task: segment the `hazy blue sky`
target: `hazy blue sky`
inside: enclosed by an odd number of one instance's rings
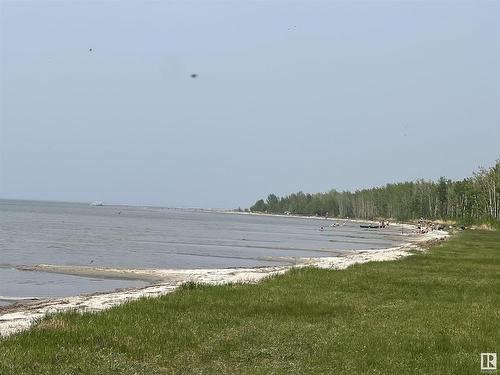
[[[271,192],[282,194],[301,190],[310,192],[361,188],[415,178],[435,179],[442,175],[456,179],[468,176],[480,165],[490,166],[500,155],[500,2],[314,2],[308,1],[228,2],[203,1],[139,2],[91,2],[1,1],[0,197],[79,201],[95,201],[207,207],[245,207]]]

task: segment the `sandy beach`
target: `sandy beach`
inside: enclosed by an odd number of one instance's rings
[[[267,277],[284,273],[292,268],[311,267],[339,270],[356,264],[374,261],[386,261],[395,260],[410,255],[416,251],[422,251],[425,243],[444,239],[449,236],[447,232],[441,231],[433,231],[414,238],[410,243],[397,247],[375,250],[358,250],[345,256],[300,258],[299,262],[292,266],[282,266],[238,268],[190,269],[123,269],[100,267],[73,267],[42,264],[30,267],[30,270],[88,276],[147,280],[153,284],[145,287],[113,291],[115,292],[61,298],[26,301],[10,306],[0,308],[0,336],[7,336],[28,329],[38,320],[47,315],[72,310],[80,312],[96,312],[104,310],[131,300],[147,297],[158,297],[174,291],[183,283],[190,282],[209,284],[220,284],[240,282],[258,282]]]

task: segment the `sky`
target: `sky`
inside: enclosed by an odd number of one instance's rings
[[[139,204],[185,207],[224,208],[247,207],[270,193],[281,195],[299,191],[351,190],[416,179],[465,178],[480,166],[490,167],[500,155],[500,2],[420,1],[160,1],[156,2],[94,1],[0,1],[0,198]]]

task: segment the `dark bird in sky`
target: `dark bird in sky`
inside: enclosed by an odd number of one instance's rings
[[[89,48],[89,52],[92,52],[94,50],[91,48]]]
[[[198,76],[198,75],[193,73],[192,75],[191,73],[191,78],[197,78]]]

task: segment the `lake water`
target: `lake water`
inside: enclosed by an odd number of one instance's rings
[[[202,268],[247,267],[292,264],[297,257],[316,257],[340,255],[348,250],[375,249],[396,246],[405,241],[398,227],[381,230],[363,230],[355,222],[333,228],[327,226],[331,221],[320,219],[242,215],[202,211],[146,207],[116,206],[91,206],[87,204],[10,201],[0,200],[0,304],[9,303],[11,298],[30,297],[57,297],[143,285],[142,281],[101,279],[48,273],[19,271],[15,268],[24,265],[46,264],[126,268]],[[325,231],[318,230],[324,224]]]

